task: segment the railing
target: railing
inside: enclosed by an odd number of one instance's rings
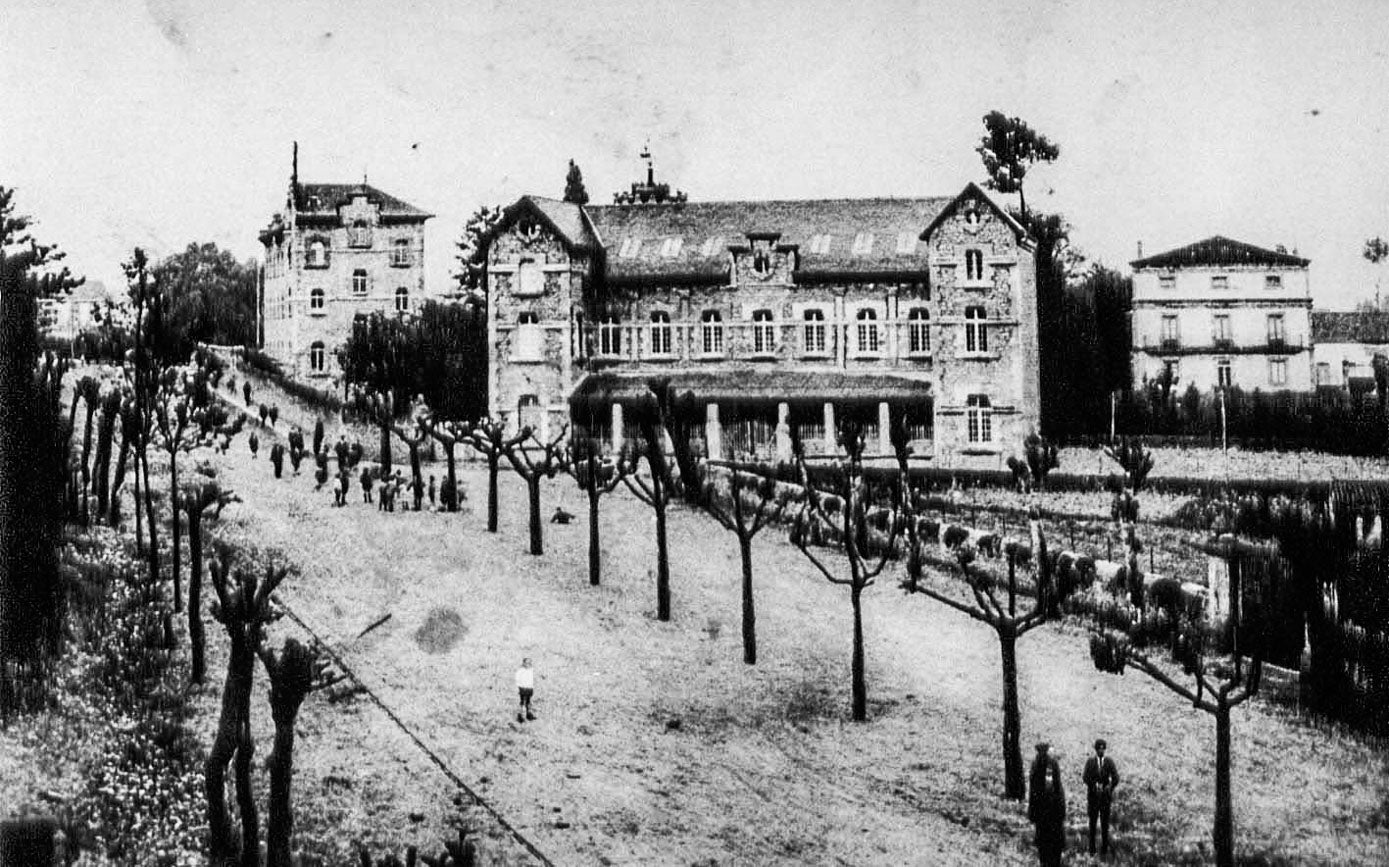
[[[1268,338],[1261,342],[1238,344],[1232,339],[1215,337],[1207,344],[1184,343],[1179,339],[1168,338],[1159,340],[1146,339],[1135,346],[1136,349],[1153,354],[1183,355],[1206,354],[1293,354],[1304,351],[1308,348],[1304,340],[1300,338]]]

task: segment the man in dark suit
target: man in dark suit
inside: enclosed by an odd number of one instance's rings
[[[1087,791],[1087,808],[1089,827],[1089,853],[1095,854],[1095,835],[1097,818],[1101,829],[1101,855],[1108,856],[1110,846],[1110,818],[1113,792],[1119,781],[1117,767],[1113,759],[1106,756],[1107,742],[1099,738],[1094,745],[1095,755],[1088,759],[1084,767],[1083,778]]]

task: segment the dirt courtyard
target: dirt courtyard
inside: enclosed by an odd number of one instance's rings
[[[777,530],[755,541],[759,663],[742,664],[736,540],[707,517],[682,509],[671,517],[673,621],[655,621],[653,517],[626,492],[604,500],[603,586],[588,586],[586,504],[564,476],[544,485],[544,515],[560,503],[580,517],[573,525],[545,524],[545,556],[528,556],[524,487],[512,473],[503,474],[500,533],[485,532],[485,473],[466,469],[469,513],[383,513],[364,503],[355,482],[346,508],[334,508],[329,490],[315,491],[310,472],[278,480],[241,445],[221,461],[228,482],[244,498],[215,531],[288,552],[304,572],[281,595],[450,768],[557,864],[1026,864],[1034,861],[1023,807],[1002,799],[998,643],[990,630],[923,597],[906,597],[890,573],[865,595],[869,721],[849,721],[850,606],[846,590],[827,584]],[[1047,625],[1018,645],[1024,745],[1048,739],[1066,771],[1072,851],[1085,824],[1081,767],[1093,738],[1104,735],[1124,777],[1115,806],[1120,863],[1163,863],[1208,849],[1213,802],[1214,729],[1211,719],[1137,673],[1120,678],[1093,671],[1082,631]],[[1290,720],[1286,712],[1257,701],[1236,713],[1234,775],[1238,849],[1275,855],[1285,863],[1384,863],[1389,857],[1385,750]],[[512,674],[524,655],[536,663],[536,722],[517,724]],[[365,755],[401,734],[383,714],[354,714],[352,738]],[[333,726],[329,711],[313,711],[317,726]],[[360,638],[362,630],[389,613],[390,619]]]

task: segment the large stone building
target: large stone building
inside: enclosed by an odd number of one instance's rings
[[[1135,385],[1161,377],[1164,368],[1171,368],[1182,388],[1192,384],[1203,390],[1218,386],[1235,386],[1248,390],[1309,390],[1311,386],[1309,314],[1312,306],[1307,259],[1216,236],[1195,243],[1131,262],[1133,270],[1133,374]]]
[[[486,286],[489,315],[490,411],[511,425],[551,430],[570,420],[616,447],[633,435],[631,412],[648,397],[648,380],[667,376],[678,393],[692,392],[698,404],[697,437],[710,455],[785,454],[793,427],[810,452],[832,448],[837,425],[850,418],[863,425],[870,452],[889,452],[889,425],[899,418],[907,424],[917,452],[943,464],[998,463],[1038,422],[1038,362],[1034,243],[1025,230],[973,183],[956,196],[916,199],[688,202],[655,181],[648,168],[648,180],[610,206],[584,206],[528,195],[506,209],[486,251]]]
[[[279,362],[287,374],[300,378],[332,378],[340,373],[335,351],[348,339],[355,316],[376,312],[405,314],[418,308],[425,294],[424,246],[426,222],[432,215],[365,183],[299,183],[297,149],[284,211],[276,214],[258,236],[265,248],[261,300],[264,351]]]

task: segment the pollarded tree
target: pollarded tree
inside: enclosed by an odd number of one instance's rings
[[[570,457],[565,462],[565,469],[587,496],[589,511],[589,581],[592,586],[600,585],[601,559],[599,516],[599,505],[601,497],[610,493],[623,483],[627,467],[622,461],[605,459],[596,439],[575,437],[571,447]]]
[[[522,432],[508,437],[503,423],[494,419],[487,418],[471,426],[467,441],[470,446],[486,458],[488,470],[488,531],[495,533],[498,527],[498,482],[501,460],[507,451],[526,437]]]
[[[957,595],[922,582],[903,582],[904,590],[925,595],[993,628],[998,638],[1002,662],[1003,710],[1002,745],[1005,775],[1005,797],[1021,801],[1026,795],[1026,784],[1020,743],[1021,721],[1017,679],[1016,645],[1020,638],[1046,621],[1053,589],[1052,564],[1036,510],[1029,516],[1035,566],[1031,610],[1024,613],[1019,612],[1018,552],[1015,546],[1004,546],[1007,562],[1007,591],[1006,606],[995,593],[993,576],[974,566],[975,552],[971,546],[964,546],[957,552],[957,562],[970,594],[963,602]]]
[[[1234,867],[1234,829],[1231,791],[1231,710],[1253,697],[1260,687],[1265,648],[1263,611],[1246,609],[1244,621],[1234,626],[1248,637],[1242,650],[1250,655],[1249,664],[1243,664],[1238,652],[1227,658],[1207,658],[1214,642],[1203,622],[1181,615],[1174,621],[1167,612],[1149,611],[1135,621],[1127,610],[1118,609],[1100,618],[1090,636],[1091,656],[1097,670],[1121,675],[1126,667],[1137,669],[1215,719],[1216,735],[1215,773],[1216,777],[1213,837],[1217,867]],[[1171,646],[1181,672],[1149,653]]]
[[[1016,117],[1009,117],[998,111],[992,111],[982,119],[987,130],[976,150],[980,156],[988,175],[987,186],[1003,193],[1019,193],[1022,213],[1027,213],[1024,189],[1024,179],[1030,167],[1038,162],[1053,162],[1061,155],[1059,147],[1034,130],[1024,121]]]
[[[218,727],[205,764],[205,792],[208,814],[210,859],[213,864],[259,867],[258,816],[250,780],[254,746],[250,731],[250,707],[256,655],[264,639],[264,629],[281,615],[270,604],[271,595],[288,574],[287,568],[267,565],[262,578],[253,567],[231,566],[231,552],[220,545],[208,571],[217,597],[211,613],[227,632],[231,643]],[[233,767],[237,801],[241,822],[239,845],[227,805],[226,778],[228,767]]]
[[[89,517],[89,495],[92,487],[90,461],[92,449],[93,421],[96,410],[100,407],[102,397],[99,383],[91,376],[83,376],[76,385],[74,396],[74,409],[78,396],[82,401],[85,409],[80,472],[82,485],[82,499],[81,512],[84,523]]]
[[[522,426],[520,439],[511,438],[504,443],[504,453],[508,460],[527,485],[529,510],[530,554],[537,556],[543,554],[543,525],[540,502],[541,480],[554,477],[562,469],[565,456],[564,443],[567,437],[568,426],[564,425],[556,436],[543,442],[529,426]]]
[[[447,512],[456,512],[459,508],[456,469],[456,448],[460,443],[467,442],[472,427],[469,423],[441,419],[429,412],[424,412],[417,420],[420,430],[426,435],[433,438],[443,446],[446,460],[446,482],[440,493],[440,500]]]
[[[735,465],[729,469],[729,485],[726,498],[714,478],[715,469],[705,463],[705,481],[700,502],[702,508],[738,538],[742,572],[741,601],[742,633],[745,665],[756,664],[756,616],[753,585],[752,541],[763,528],[778,521],[793,500],[789,486],[778,484],[775,479],[745,473]]]
[[[1154,467],[1154,457],[1137,438],[1120,437],[1118,441],[1105,447],[1105,454],[1121,466],[1124,472],[1122,489],[1116,492],[1112,506],[1112,516],[1118,525],[1126,553],[1126,580],[1131,604],[1141,610],[1144,605],[1144,581],[1139,565],[1139,554],[1143,547],[1137,531],[1139,512],[1138,493],[1143,489],[1148,475]]]
[[[161,440],[161,444],[168,456],[170,469],[170,516],[172,536],[172,575],[174,587],[174,609],[177,613],[183,610],[181,583],[181,543],[179,495],[178,454],[192,450],[198,443],[197,429],[192,423],[192,396],[176,369],[170,368],[165,371],[161,381],[160,391],[153,397],[154,418]],[[151,579],[157,582],[157,573]]]
[[[104,395],[101,402],[101,417],[98,425],[96,451],[94,461],[95,476],[93,492],[96,500],[96,518],[102,519],[106,518],[111,492],[111,457],[116,426],[121,417],[122,393],[119,388],[110,388]]]
[[[806,462],[803,445],[798,438],[793,439],[793,452],[805,496],[791,532],[791,540],[829,583],[848,588],[853,615],[852,698],[852,716],[855,721],[867,720],[867,699],[862,612],[862,594],[883,571],[891,557],[903,524],[898,509],[887,514],[887,528],[882,538],[875,539],[869,525],[870,495],[863,467],[865,440],[860,426],[850,419],[840,424],[837,439],[842,452],[824,472],[812,476]],[[847,570],[832,568],[827,558],[812,551],[812,539],[819,527],[830,528],[837,537]]]
[[[661,622],[669,621],[671,616],[671,602],[667,528],[667,509],[677,489],[665,457],[662,439],[663,430],[653,400],[639,413],[638,424],[642,440],[637,447],[625,449],[621,457],[623,481],[631,492],[654,512],[657,553],[656,585],[657,595],[657,617]],[[646,476],[639,473],[640,463],[644,458],[647,466]]]
[[[1041,436],[1034,433],[1024,438],[1023,457],[1010,456],[1006,464],[1012,472],[1021,492],[1028,493],[1045,489],[1046,477],[1059,466],[1059,449]]]
[[[355,394],[353,404],[355,409],[378,428],[380,435],[380,451],[379,460],[382,478],[388,477],[392,473],[391,437],[395,424],[395,399],[389,391],[369,391],[358,389]],[[318,427],[315,427],[315,454],[319,451],[322,444]]]
[[[187,518],[189,542],[188,629],[190,644],[190,681],[195,684],[203,683],[205,674],[205,639],[202,612],[203,522],[210,509],[212,518],[219,518],[225,505],[241,501],[231,490],[222,488],[211,468],[203,464],[196,471],[193,478],[184,484],[181,496],[176,502]]]
[[[270,780],[267,810],[266,867],[292,867],[291,838],[293,828],[292,793],[294,726],[303,702],[311,692],[326,688],[342,680],[344,675],[331,670],[329,661],[317,644],[305,645],[294,638],[287,638],[279,655],[263,644],[257,650],[270,682],[269,698],[275,731],[273,748],[268,761]]]

